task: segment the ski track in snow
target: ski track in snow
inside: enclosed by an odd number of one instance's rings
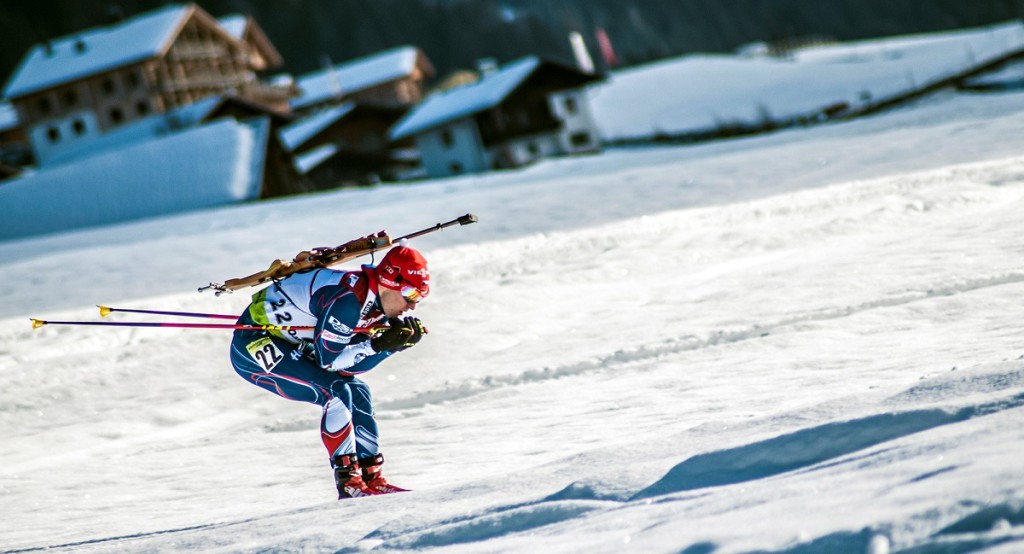
[[[580,551],[765,552],[951,552],[1012,550],[1024,543],[1024,499],[1014,446],[1024,439],[1024,359],[1016,301],[1024,290],[1018,211],[1024,195],[1024,157],[1014,156],[717,202],[707,202],[582,226],[523,233],[514,220],[530,203],[524,199],[493,219],[499,229],[485,239],[431,249],[438,296],[420,309],[432,328],[430,340],[384,370],[373,384],[393,474],[413,482],[414,493],[335,504],[315,435],[318,413],[244,386],[228,369],[224,335],[144,330],[91,331],[54,327],[32,331],[23,317],[0,321],[0,426],[6,429],[0,492],[18,503],[2,512],[19,524],[2,532],[1,552],[247,551],[388,552]],[[35,259],[25,254],[4,266],[20,276],[45,267],[57,282],[74,275],[76,252]],[[145,298],[138,303],[157,309],[210,310],[211,298],[189,293]],[[239,229],[230,221],[203,231],[230,245]],[[515,176],[551,187],[551,164]],[[48,319],[96,319],[95,309],[70,307]],[[217,311],[236,313],[247,299],[242,295],[219,299]],[[195,243],[160,232],[170,251],[183,252]],[[147,517],[126,515],[124,506],[140,501]],[[598,181],[614,196],[618,181]],[[574,166],[606,163],[598,159],[567,162]]]

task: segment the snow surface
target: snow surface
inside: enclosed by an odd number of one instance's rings
[[[1024,93],[945,94],[872,118],[695,146],[611,150],[601,155],[551,160],[517,171],[293,197],[0,244],[5,316],[0,322],[0,552],[548,552],[855,552],[1020,552],[1024,547],[1024,342],[1022,338],[1024,155]],[[244,292],[219,297],[194,292],[199,285],[250,273],[311,246],[332,245],[385,228],[397,236],[470,212],[481,222],[415,239],[432,264],[434,293],[416,312],[432,331],[421,344],[365,376],[374,391],[389,480],[414,492],[337,503],[318,429],[319,408],[278,398],[237,378],[228,361],[226,332],[50,326],[33,331],[27,319],[99,321],[95,304],[237,314],[248,302]],[[114,314],[111,321],[169,319]]]
[[[1024,547],[1024,471],[1020,463],[1024,409],[1022,221],[1019,208],[1024,197],[1024,94],[944,96],[882,117],[697,147],[635,149],[542,163],[528,170],[265,202],[51,237],[0,243],[7,319],[0,320],[0,437],[0,543],[5,551],[146,552],[154,551],[759,552],[1013,551]],[[311,245],[333,244],[383,228],[403,234],[469,211],[481,222],[415,240],[431,261],[436,293],[417,312],[432,330],[423,344],[371,372],[390,480],[415,492],[338,503],[318,433],[318,408],[277,398],[242,381],[229,368],[226,332],[51,326],[31,331],[27,317],[98,321],[93,304],[234,313],[246,306],[245,293],[219,297],[194,292],[197,285],[247,273]]]
[[[155,131],[158,126],[168,124],[166,119],[158,117],[100,139],[105,144],[123,144],[121,148],[108,148],[88,155],[84,150],[73,163],[48,165],[36,171],[17,176],[0,184],[0,240],[45,233],[53,233],[95,225],[99,222],[116,222],[236,203],[259,198],[270,126],[269,118],[258,118],[243,122],[225,117],[205,125],[137,142],[127,138]]]
[[[656,134],[680,134],[706,131],[729,125],[755,125],[762,122],[780,122],[799,117],[812,117],[827,108],[843,104],[856,111],[952,77],[1024,49],[1024,24],[1018,21],[982,28],[830,45],[796,51],[791,58],[750,58],[721,55],[695,55],[661,61],[612,73],[607,83],[593,88],[593,110],[604,140],[641,139]],[[636,90],[657,90],[659,94],[646,96],[638,101]]]

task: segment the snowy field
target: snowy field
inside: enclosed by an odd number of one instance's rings
[[[945,95],[870,119],[701,146],[621,150],[543,163],[521,171],[280,200],[0,245],[5,314],[0,324],[0,552],[111,552],[716,552],[1018,552],[1024,549],[1024,305],[1024,217],[1024,93],[981,96]],[[422,344],[367,374],[377,402],[388,477],[413,492],[338,503],[318,430],[319,408],[278,398],[242,381],[228,364],[226,331],[49,326],[33,332],[27,318],[100,320],[94,305],[234,313],[246,306],[246,294],[218,297],[194,291],[207,282],[246,274],[309,246],[332,245],[385,228],[398,236],[470,212],[481,221],[415,240],[431,261],[435,293],[417,312],[432,330]]]
[[[839,43],[796,50],[787,59],[768,56],[688,55],[615,71],[606,83],[595,89],[592,103],[604,140],[644,139],[656,134],[673,135],[708,131],[730,125],[753,126],[815,115],[827,108],[844,105],[854,112],[966,72],[1024,48],[1024,23],[1017,21],[979,28]],[[638,101],[637,91],[656,91]]]

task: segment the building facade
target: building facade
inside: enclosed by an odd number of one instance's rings
[[[391,140],[414,139],[426,177],[440,177],[520,167],[546,157],[597,152],[602,147],[586,94],[586,85],[601,81],[601,77],[530,56],[487,74],[475,83],[436,93],[415,108],[391,130]]]
[[[268,61],[280,63],[271,50],[257,50],[257,42],[233,35],[214,18],[194,4],[169,6],[107,27],[91,30],[36,46],[26,57],[6,87],[5,95],[15,108],[32,146],[38,164],[44,164],[64,147],[88,140],[132,121],[157,113],[163,113],[210,96],[228,94],[266,105],[270,109],[287,110],[291,89],[266,85],[257,76],[257,71],[267,68]]]

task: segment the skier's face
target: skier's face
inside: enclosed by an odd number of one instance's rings
[[[383,310],[386,316],[391,317],[398,317],[407,312],[415,309],[417,304],[406,300],[398,290],[391,289],[384,287],[380,287],[379,291]]]

